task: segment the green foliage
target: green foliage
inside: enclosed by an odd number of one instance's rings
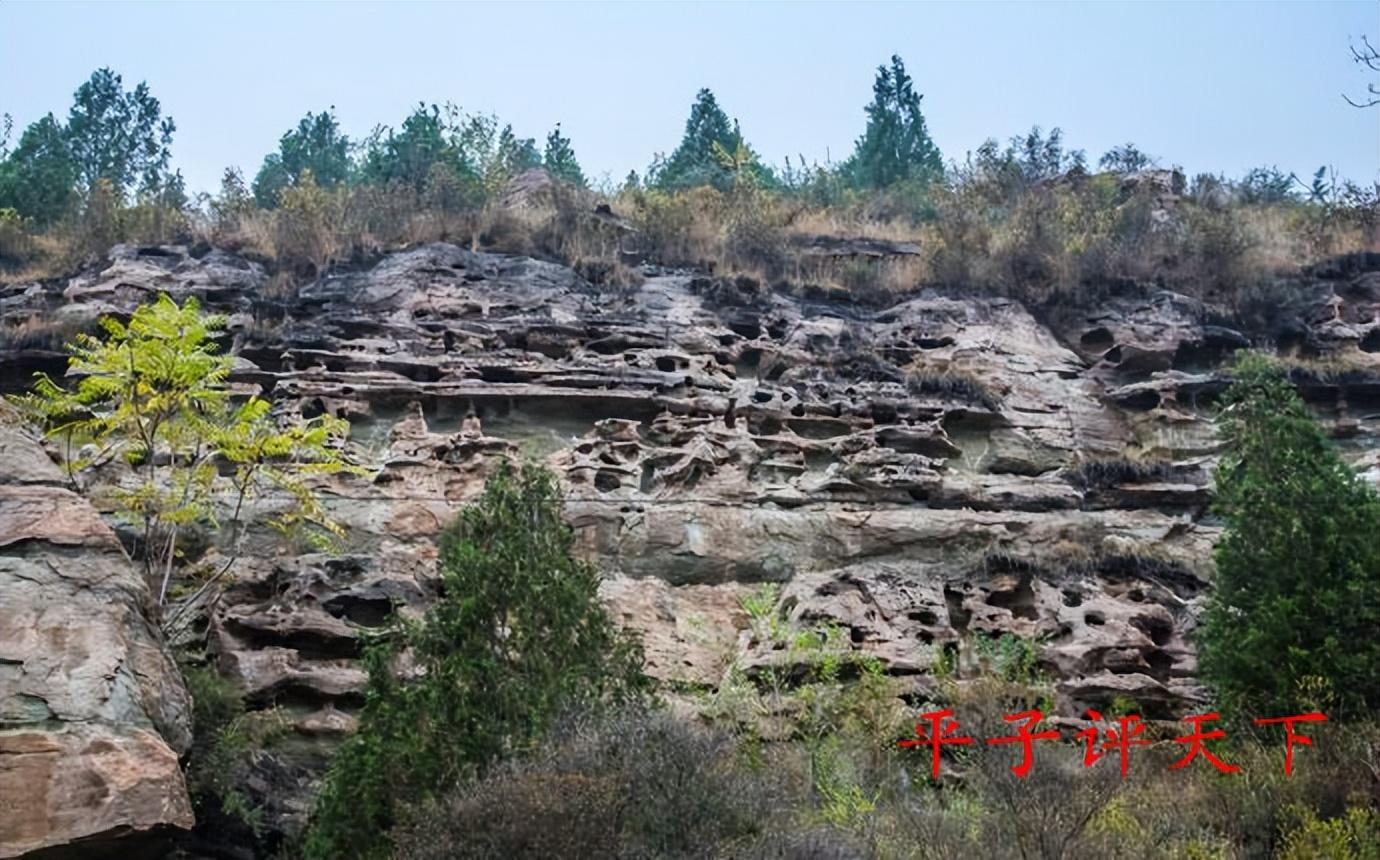
[[[532,138],[519,138],[510,125],[505,125],[499,134],[491,155],[488,159],[480,158],[481,165],[487,162],[493,166],[485,171],[485,177],[490,176],[495,169],[502,172],[506,179],[532,168],[541,166],[542,158]]]
[[[208,205],[213,221],[215,232],[219,238],[240,229],[243,222],[254,214],[255,200],[245,182],[242,174],[238,168],[230,167],[223,172],[219,194],[209,200]]]
[[[409,806],[436,797],[439,792],[535,742],[560,712],[639,696],[644,688],[640,647],[609,619],[598,599],[599,572],[572,556],[573,532],[562,520],[559,490],[553,474],[530,464],[517,473],[506,466],[489,481],[481,497],[465,509],[440,540],[441,594],[419,622],[396,616],[389,636],[366,650],[369,684],[357,734],[340,750],[320,796],[305,849],[307,858],[382,857],[387,849],[385,833]],[[405,679],[397,675],[404,653],[413,668]]]
[[[779,635],[780,620],[776,607],[780,592],[780,586],[775,583],[763,583],[753,592],[740,598],[740,605],[749,618],[750,629],[755,637],[761,640],[773,639]]]
[[[1006,682],[1031,686],[1040,680],[1037,668],[1038,648],[1035,641],[1004,632],[1000,637],[974,636],[971,641],[974,653],[989,675]]]
[[[464,114],[455,105],[436,106],[419,105],[398,130],[378,129],[367,142],[358,172],[363,183],[402,188],[448,201],[447,208],[478,203],[500,192],[514,175],[543,163],[534,139],[517,137],[510,124],[500,126],[497,117],[481,114]]]
[[[570,139],[562,135],[559,122],[547,137],[542,160],[542,165],[549,174],[555,178],[584,188],[587,183],[573,150]]]
[[[1203,676],[1215,686],[1224,705],[1239,713],[1295,713],[1312,678],[1321,679],[1340,696],[1339,708],[1353,714],[1380,706],[1380,642],[1374,634],[1380,623],[1380,496],[1341,460],[1311,416],[1280,365],[1260,355],[1246,354],[1233,367],[1235,381],[1224,397],[1218,428],[1226,452],[1216,472],[1216,510],[1227,519],[1227,528],[1214,550],[1217,574],[1199,638]]]
[[[476,168],[466,160],[455,138],[454,109],[447,104],[444,114],[440,106],[419,104],[396,131],[390,128],[376,130],[366,143],[360,170],[361,181],[381,185],[400,185],[420,194],[423,190],[433,169],[436,165],[454,176],[473,176]]]
[[[749,170],[761,181],[770,182],[770,174],[744,140],[737,122],[729,120],[710,90],[701,89],[692,105],[681,143],[669,158],[649,169],[648,184],[664,191],[672,191],[707,185],[725,191],[733,185],[735,170],[723,162],[722,153],[742,154],[743,169]]]
[[[833,622],[809,623],[782,617],[779,586],[767,583],[739,600],[747,614],[756,658],[750,662],[735,658],[728,665],[717,689],[702,700],[704,716],[730,726],[752,739],[786,735],[805,740],[812,747],[842,735],[882,736],[899,721],[893,686],[876,657],[854,648],[845,629]],[[788,724],[782,725],[781,714],[792,714]]]
[[[318,186],[329,189],[346,182],[350,172],[350,141],[340,130],[332,109],[318,114],[307,114],[295,128],[285,133],[280,140],[278,152],[267,156],[253,183],[254,197],[259,206],[268,209],[277,207],[282,190],[295,183],[305,171],[310,171]]]
[[[1296,177],[1292,174],[1285,174],[1276,166],[1264,166],[1251,169],[1236,186],[1236,190],[1244,202],[1258,204],[1266,204],[1286,202],[1295,198]]]
[[[152,95],[146,83],[140,83],[131,91],[124,91],[121,76],[107,68],[100,68],[75,92],[65,131],[67,143],[75,163],[80,188],[91,189],[98,180],[107,180],[120,198],[136,190],[155,191],[167,182],[171,140],[176,127],[172,119],[162,117],[160,103]]]
[[[0,208],[12,208],[39,225],[48,225],[57,221],[72,210],[76,200],[74,189],[77,177],[77,167],[63,127],[49,114],[25,129],[15,148],[0,165]]]
[[[861,828],[877,809],[878,793],[868,791],[860,785],[851,762],[842,752],[837,737],[829,736],[810,744],[810,758],[812,785],[820,799],[820,815],[830,824],[843,829]]]
[[[890,67],[883,65],[878,67],[873,89],[874,99],[865,109],[868,119],[864,134],[857,141],[854,153],[843,169],[860,188],[877,189],[912,180],[929,181],[942,177],[943,163],[939,150],[928,134],[921,108],[922,96],[917,93],[900,57],[893,55]]]
[[[1279,855],[1280,860],[1380,860],[1380,811],[1362,806],[1349,806],[1343,815],[1329,819],[1320,818],[1313,810],[1303,807],[1292,810],[1298,822],[1284,834]]]
[[[1134,143],[1129,142],[1112,148],[1099,159],[1098,166],[1102,169],[1116,173],[1127,174],[1142,171],[1156,166],[1156,160],[1139,149]]]
[[[267,401],[254,396],[235,404],[226,382],[234,357],[219,353],[215,340],[225,325],[222,317],[204,314],[193,297],[180,306],[165,294],[136,310],[127,324],[112,317],[102,318],[103,338],[79,333],[70,349],[69,373],[77,379],[75,387],[67,390],[46,375],[38,375],[32,392],[14,401],[63,443],[69,477],[75,485],[80,470],[120,458],[138,478],[111,491],[119,515],[140,529],[139,552],[160,606],[164,603],[178,554],[178,537],[195,524],[221,525],[214,501],[222,470],[228,470],[234,501],[228,528],[231,560],[237,552],[239,520],[246,500],[269,488],[288,494],[297,502],[271,522],[284,531],[302,529],[315,538],[341,534],[304,480],[307,475],[347,470],[334,443],[345,432],[344,421],[327,416],[280,424]],[[73,456],[74,449],[89,443],[96,452],[90,458]]]
[[[250,748],[250,738],[244,723],[244,704],[240,692],[217,673],[213,667],[184,664],[182,674],[192,701],[192,723],[193,743],[188,755],[186,770],[187,787],[199,824],[210,818],[224,816],[235,820],[256,833],[262,826],[262,814],[238,788],[237,781],[245,755]]]

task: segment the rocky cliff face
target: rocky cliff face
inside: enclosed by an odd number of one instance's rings
[[[342,554],[294,553],[264,536],[209,614],[209,636],[221,665],[258,708],[277,705],[293,726],[290,739],[256,760],[255,787],[276,822],[301,821],[310,778],[350,721],[364,679],[357,662],[359,631],[380,624],[393,605],[424,606],[434,578],[433,538],[503,456],[544,459],[562,475],[583,549],[607,571],[606,597],[617,617],[643,633],[651,673],[678,686],[715,685],[732,660],[749,666],[774,658],[750,637],[740,599],[766,582],[780,583],[783,610],[804,621],[831,620],[919,696],[939,655],[975,638],[1009,633],[1038,640],[1040,666],[1058,681],[1065,715],[1127,695],[1152,717],[1177,717],[1201,700],[1190,637],[1211,573],[1210,549],[1218,528],[1204,514],[1215,451],[1211,403],[1226,385],[1219,367],[1232,350],[1254,341],[1306,358],[1295,378],[1351,456],[1380,475],[1380,259],[1355,258],[1295,280],[1263,321],[1250,330],[1181,295],[1129,290],[1090,309],[1030,309],[1007,299],[919,294],[884,309],[782,296],[753,284],[652,271],[639,289],[601,289],[554,264],[433,245],[391,255],[371,267],[333,273],[288,296],[271,298],[258,265],[219,251],[118,248],[107,267],[59,287],[11,288],[0,301],[9,325],[34,315],[77,320],[126,311],[157,292],[194,295],[231,314],[237,383],[307,415],[328,411],[352,420],[351,455],[374,473],[322,486],[331,509],[350,531]],[[6,385],[18,386],[32,369],[61,370],[59,354],[32,347],[0,352]],[[23,619],[47,598],[34,591],[17,603]]]
[[[0,406],[0,638],[0,858],[48,848],[43,857],[93,857],[120,854],[153,844],[163,830],[190,827],[192,814],[177,757],[190,743],[187,696],[180,676],[145,615],[150,597],[139,572],[130,564],[112,530],[86,501],[65,487],[65,477],[31,436],[15,426],[13,413]]]

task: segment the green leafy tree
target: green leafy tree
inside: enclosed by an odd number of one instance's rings
[[[244,181],[243,173],[236,167],[228,167],[223,173],[219,193],[209,201],[209,209],[214,217],[217,228],[223,230],[231,230],[237,228],[241,220],[254,210],[255,201]]]
[[[396,616],[389,635],[365,652],[369,678],[358,730],[340,751],[327,777],[304,848],[307,858],[386,857],[386,832],[407,808],[437,796],[462,778],[483,772],[491,763],[536,741],[560,711],[639,697],[645,685],[638,644],[615,626],[598,600],[599,572],[572,555],[573,532],[562,520],[559,488],[551,472],[529,465],[516,472],[505,466],[440,538],[441,595],[419,622]],[[398,675],[403,655],[408,655],[406,679]]]
[[[482,197],[489,198],[501,193],[515,175],[527,169],[541,166],[542,158],[533,139],[518,137],[508,123],[500,127],[498,118],[493,115],[473,114],[455,122],[455,142],[463,160],[470,168],[478,181]]]
[[[1156,159],[1140,150],[1134,143],[1128,142],[1112,148],[1099,159],[1098,166],[1104,170],[1123,174],[1134,173],[1152,168],[1158,165]]]
[[[1276,204],[1295,200],[1297,196],[1295,191],[1296,177],[1292,174],[1286,174],[1275,166],[1261,166],[1248,171],[1235,188],[1243,202],[1258,204]]]
[[[1380,496],[1336,454],[1279,364],[1259,355],[1246,355],[1232,369],[1236,380],[1226,394],[1218,428],[1226,451],[1216,473],[1217,507],[1228,525],[1215,550],[1217,574],[1199,638],[1203,676],[1215,686],[1223,704],[1240,715],[1289,713],[1311,706],[1319,686],[1330,689],[1341,707],[1357,713],[1380,706],[1380,583]]]
[[[228,572],[239,551],[241,519],[248,501],[266,490],[287,494],[295,502],[270,522],[274,527],[321,540],[341,533],[305,480],[309,475],[347,470],[335,442],[347,430],[343,421],[329,416],[293,421],[270,415],[270,402],[254,396],[236,403],[227,381],[234,357],[219,352],[215,340],[223,332],[224,318],[203,313],[193,297],[180,306],[166,295],[136,310],[127,324],[111,317],[101,319],[105,338],[81,334],[70,348],[69,373],[79,381],[69,390],[40,373],[31,394],[15,398],[18,405],[45,425],[49,435],[62,442],[69,477],[76,485],[80,470],[122,459],[136,478],[111,490],[119,515],[139,530],[138,552],[160,607],[167,603],[169,585],[179,555],[178,542],[194,524],[218,527],[226,534],[228,562],[203,587],[198,596]],[[213,504],[220,490],[228,490],[231,504],[228,512]],[[178,619],[176,614],[165,620],[169,627]],[[91,454],[74,454],[86,445]]]
[[[278,152],[268,155],[253,182],[255,200],[261,207],[272,208],[277,205],[282,189],[296,182],[304,170],[310,170],[316,183],[323,188],[330,189],[345,182],[350,175],[350,139],[341,132],[332,109],[318,114],[309,114],[300,121],[297,127],[284,134],[280,140]]]
[[[77,196],[74,190],[77,179],[77,167],[64,130],[51,113],[25,129],[14,149],[0,165],[0,208],[12,208],[38,225],[49,225],[60,219],[73,209]]]
[[[541,166],[542,157],[533,138],[518,138],[510,125],[505,125],[498,138],[496,159],[501,168],[510,177],[529,169]]]
[[[542,165],[551,176],[584,188],[587,183],[572,147],[570,139],[562,135],[559,123],[548,135],[542,161]]]
[[[160,103],[151,93],[146,83],[140,83],[131,91],[124,91],[121,76],[107,68],[101,68],[76,90],[66,126],[66,139],[75,162],[80,189],[89,190],[101,179],[107,180],[121,197],[140,189],[156,190],[167,181],[171,141],[176,127],[173,120],[162,116]]]
[[[921,109],[922,96],[914,91],[913,84],[899,56],[892,56],[890,67],[883,65],[878,67],[873,89],[874,99],[865,109],[868,118],[864,134],[856,143],[855,152],[843,168],[859,188],[880,189],[900,182],[914,180],[929,181],[942,175],[943,165],[940,151],[929,136]]]
[[[706,88],[699,91],[691,108],[681,143],[668,159],[649,170],[649,185],[669,191],[708,185],[727,191],[734,181],[733,173],[724,166],[719,152],[735,153],[746,150],[751,171],[765,182],[770,180],[770,174],[744,140],[738,123],[729,119],[710,90]]]
[[[473,165],[467,163],[455,138],[454,119],[455,109],[448,104],[444,113],[439,106],[420,104],[396,129],[378,129],[366,144],[361,171],[363,181],[381,185],[397,185],[410,188],[420,195],[425,189],[434,166],[438,165],[457,176],[474,176]]]

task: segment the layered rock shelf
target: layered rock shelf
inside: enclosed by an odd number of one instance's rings
[[[1038,642],[1038,667],[1058,684],[1064,717],[1127,696],[1151,717],[1176,718],[1202,701],[1191,641],[1198,609],[1212,579],[1211,547],[1220,527],[1207,512],[1216,452],[1212,405],[1228,383],[1221,366],[1235,348],[1256,344],[1298,359],[1295,380],[1353,461],[1380,474],[1380,260],[1360,256],[1293,279],[1288,303],[1254,329],[1183,296],[1138,288],[1087,309],[1027,307],[1011,299],[919,293],[882,308],[777,294],[750,283],[651,269],[639,288],[596,287],[560,265],[436,244],[392,254],[371,265],[333,271],[291,294],[274,296],[260,265],[220,250],[118,247],[104,266],[66,284],[17,286],[0,293],[0,321],[10,328],[30,318],[83,324],[103,313],[123,314],[159,292],[196,297],[230,317],[226,347],[237,356],[234,384],[304,416],[329,412],[351,420],[350,455],[370,476],[330,480],[320,490],[349,535],[339,554],[297,552],[261,533],[207,620],[212,651],[255,708],[280,707],[299,741],[256,763],[266,781],[304,791],[324,754],[351,725],[362,685],[359,637],[397,606],[423,608],[435,582],[434,538],[505,456],[542,460],[560,474],[582,550],[608,574],[603,593],[617,618],[643,635],[650,673],[680,689],[713,688],[729,666],[773,659],[755,648],[741,600],[767,583],[779,583],[782,611],[804,623],[833,622],[920,699],[938,660],[978,637],[1018,636]],[[5,387],[18,389],[34,370],[62,373],[62,354],[46,344],[0,350]],[[81,542],[64,546],[64,570],[125,570],[122,559]],[[5,588],[6,625],[40,612],[50,592]],[[31,658],[0,653],[0,673]],[[7,506],[2,523],[19,535],[25,528]],[[304,806],[280,799],[282,816],[301,816]],[[6,492],[63,493],[51,480],[41,491],[15,486]],[[29,583],[66,581],[41,569]]]

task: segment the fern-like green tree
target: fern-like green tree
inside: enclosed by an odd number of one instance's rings
[[[1266,357],[1248,353],[1233,366],[1235,381],[1225,395],[1218,429],[1226,452],[1216,472],[1216,507],[1228,524],[1215,549],[1217,574],[1199,639],[1203,675],[1216,689],[1222,704],[1240,716],[1276,715],[1319,706],[1321,697],[1353,715],[1380,707],[1380,530],[1380,496],[1339,457],[1291,384],[1286,369]]]
[[[76,487],[82,469],[124,460],[134,477],[111,489],[119,515],[139,530],[137,549],[160,607],[167,602],[169,584],[179,557],[179,541],[195,524],[222,528],[229,561],[202,588],[209,587],[227,571],[238,554],[241,519],[246,502],[267,489],[287,495],[291,501],[270,525],[320,538],[341,534],[305,479],[311,474],[349,470],[335,442],[347,429],[344,421],[325,415],[305,421],[271,415],[269,402],[259,397],[235,398],[227,382],[234,358],[219,351],[216,341],[226,322],[222,316],[203,313],[195,297],[179,305],[166,295],[136,309],[128,324],[109,316],[101,320],[105,336],[78,335],[70,350],[69,373],[78,380],[70,390],[40,373],[31,392],[14,401],[62,444],[69,477]],[[223,491],[230,505],[216,503]]]
[[[387,831],[412,806],[436,797],[463,778],[484,771],[491,763],[534,744],[559,712],[640,697],[646,687],[639,644],[610,619],[598,599],[599,572],[572,555],[573,532],[563,521],[558,485],[550,471],[528,465],[517,471],[504,467],[440,538],[441,594],[420,621],[396,615],[385,637],[365,651],[369,682],[357,732],[339,752],[326,779],[303,850],[309,859],[387,857]]]

